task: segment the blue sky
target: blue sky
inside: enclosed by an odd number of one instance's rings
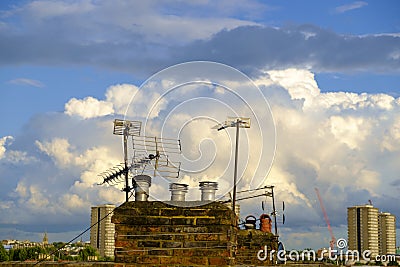
[[[44,49],[58,23],[71,23],[60,27],[70,27],[66,33],[62,33],[62,39],[70,40],[78,45],[82,34],[93,41],[99,35],[105,35],[113,29],[105,23],[104,31],[98,29],[97,34],[83,31],[79,33],[73,25],[74,18],[68,19],[54,17],[54,24],[50,19],[41,23],[34,19],[35,14],[25,6],[35,3],[28,1],[1,1],[2,17],[2,22],[10,26],[9,30],[2,32],[8,36],[15,36],[31,38],[37,47],[29,49],[30,41],[26,40],[12,48],[21,55],[7,59],[11,48],[3,48],[2,72],[0,77],[4,96],[1,107],[2,115],[11,110],[15,111],[12,116],[5,116],[1,120],[11,126],[1,130],[1,135],[14,134],[32,114],[50,111],[61,111],[65,102],[73,96],[78,97],[89,95],[98,97],[102,95],[101,89],[115,83],[128,82],[140,83],[145,77],[161,69],[153,66],[138,74],[129,63],[115,62],[99,62],[100,54],[94,54],[83,60],[70,60],[74,50],[54,51],[60,55],[34,55]],[[238,3],[232,3],[225,9],[223,1],[215,5],[203,5],[199,8],[194,4],[173,3],[154,5],[156,9],[161,5],[159,12],[166,15],[184,16],[204,19],[218,17],[228,17],[247,21],[271,27],[295,28],[301,25],[312,25],[337,34],[356,35],[398,33],[400,20],[397,15],[400,11],[400,5],[395,1],[353,1],[331,1],[327,2],[315,1],[295,1],[269,1],[265,3],[252,2],[243,4],[244,8],[240,8]],[[395,71],[391,69],[363,71],[349,68],[341,71],[324,71],[316,69],[317,79],[323,91],[384,92],[398,96],[400,79]],[[162,49],[163,40],[159,47],[155,47],[151,53],[157,54]],[[29,84],[25,80],[36,80],[39,85]],[[84,15],[78,15],[79,23],[84,23]],[[111,39],[106,42],[112,50]],[[30,20],[38,25],[29,26]],[[183,37],[181,42],[191,43]],[[23,51],[28,51],[25,57]],[[21,103],[17,108],[15,103]],[[35,36],[28,37],[31,33]],[[169,65],[163,62],[163,66]]]
[[[102,62],[99,54],[94,54],[87,58],[77,61],[70,59],[74,49],[55,51],[46,58],[46,44],[53,35],[58,23],[67,22],[60,27],[68,27],[67,32],[61,34],[61,39],[70,40],[77,45],[86,40],[94,42],[97,36],[107,35],[108,31],[112,32],[112,27],[105,22],[104,30],[98,29],[96,33],[89,32],[91,25],[81,32],[74,28],[74,15],[70,19],[53,17],[41,22],[34,18],[35,12],[41,11],[29,9],[28,5],[33,5],[36,1],[3,1],[0,5],[2,22],[11,27],[2,32],[6,37],[13,36],[17,38],[32,38],[36,48],[29,49],[30,39],[18,44],[12,48],[14,52],[21,55],[15,58],[6,56],[13,53],[6,46],[3,50],[0,79],[4,95],[1,107],[2,115],[13,109],[13,116],[3,116],[2,121],[10,126],[1,130],[1,135],[14,134],[31,115],[42,112],[61,111],[65,102],[72,97],[83,97],[88,95],[102,97],[101,89],[115,83],[132,82],[139,84],[149,75],[161,69],[153,66],[139,73],[127,62]],[[333,33],[353,36],[364,35],[399,33],[400,18],[396,15],[400,12],[400,5],[395,1],[331,1],[327,2],[317,1],[275,1],[243,3],[241,9],[239,3],[227,3],[223,1],[215,5],[203,5],[175,3],[174,2],[163,4],[151,3],[160,14],[198,18],[204,21],[208,18],[225,17],[237,19],[270,27],[294,28],[304,25],[309,25]],[[398,97],[400,79],[395,70],[390,69],[361,71],[357,68],[347,68],[340,71],[315,69],[317,81],[322,91],[384,92]],[[169,42],[167,37],[153,48],[144,39],[142,43],[150,47],[145,49],[156,55],[164,50],[164,42]],[[77,14],[77,23],[84,23],[84,15]],[[113,50],[111,36],[105,43]],[[176,42],[191,43],[183,38]],[[30,84],[27,80],[37,81],[38,84]],[[126,56],[135,62],[135,57]],[[169,64],[161,60],[164,67]],[[192,59],[205,59],[199,56]],[[82,34],[87,36],[80,40]],[[121,32],[115,35],[122,37]],[[33,20],[34,26],[29,25]],[[38,51],[41,55],[35,56]],[[211,56],[206,58],[213,60]]]
[[[39,0],[35,1],[0,1],[0,122],[0,178],[1,188],[0,206],[11,218],[0,222],[0,238],[29,235],[33,239],[40,237],[41,230],[30,225],[43,225],[43,230],[51,228],[50,239],[66,238],[84,228],[89,205],[120,200],[117,190],[97,189],[86,175],[101,172],[98,161],[108,167],[118,160],[119,147],[109,130],[101,134],[93,130],[105,130],[103,123],[122,116],[125,102],[147,78],[169,66],[193,60],[215,61],[232,66],[257,81],[271,105],[272,111],[288,115],[284,119],[277,115],[278,142],[276,164],[271,171],[291,194],[282,198],[290,198],[294,207],[302,207],[310,210],[303,223],[288,225],[286,239],[294,247],[323,246],[322,242],[308,245],[311,240],[327,238],[319,208],[315,206],[314,185],[318,185],[328,200],[339,194],[344,198],[338,203],[326,203],[335,230],[341,235],[346,234],[344,206],[363,203],[372,197],[384,209],[390,210],[399,193],[398,160],[400,155],[398,115],[400,99],[400,5],[398,1],[189,1],[93,1],[52,1]],[[47,224],[32,214],[26,217],[11,212],[12,208],[27,208],[35,203],[42,207],[37,212],[61,218],[68,215],[78,221],[72,226],[55,220]],[[301,144],[315,132],[322,134],[314,137],[316,147],[307,152]],[[82,210],[62,206],[62,199],[80,200]],[[292,154],[285,145],[296,141],[283,131],[300,136],[292,149],[297,152]],[[314,235],[303,233],[304,238],[298,241],[294,236],[306,225]],[[90,151],[109,151],[96,162]],[[353,188],[344,181],[350,176],[359,183]],[[153,99],[157,92],[144,94],[143,99]],[[301,121],[310,131],[297,127],[295,121]],[[341,143],[323,142],[331,138],[342,139]],[[334,152],[320,151],[326,144]],[[89,158],[81,164],[75,159],[83,157]],[[333,154],[342,155],[342,160],[328,156]],[[337,174],[339,178],[333,182],[329,176]],[[293,207],[292,217],[299,215]],[[400,216],[399,207],[393,212]],[[300,180],[309,186],[299,185]],[[192,114],[188,108],[184,113]],[[82,188],[89,188],[86,194]]]

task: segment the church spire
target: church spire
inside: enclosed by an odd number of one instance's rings
[[[49,244],[48,243],[48,239],[47,232],[45,232],[44,235],[42,243],[45,245]]]

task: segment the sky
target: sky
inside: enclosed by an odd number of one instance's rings
[[[229,191],[232,174],[234,130],[229,129],[218,133],[211,127],[231,116],[250,116],[252,121],[251,129],[241,129],[239,171],[240,177],[239,188],[246,189],[263,185],[276,185],[277,202],[286,201],[285,225],[281,224],[283,211],[279,211],[280,236],[288,248],[300,249],[326,247],[330,239],[314,188],[320,191],[336,238],[347,238],[346,207],[365,204],[370,200],[382,211],[388,211],[399,217],[400,163],[400,4],[396,1],[189,1],[113,1],[93,0],[71,1],[0,1],[0,210],[0,239],[28,239],[39,242],[46,230],[50,241],[67,241],[88,227],[90,220],[90,206],[108,203],[121,204],[125,197],[118,187],[97,185],[102,179],[97,175],[122,161],[121,139],[112,134],[113,119],[125,117],[142,121],[144,130],[151,136],[171,137],[182,141],[182,154],[175,159],[182,162],[180,180],[195,188],[198,181],[215,180],[219,182],[221,196]],[[241,202],[241,216],[262,213],[259,198]],[[168,190],[163,183],[153,183],[151,189],[154,198],[169,199]],[[190,198],[199,197],[192,190]]]

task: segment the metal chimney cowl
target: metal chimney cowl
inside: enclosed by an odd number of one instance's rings
[[[149,193],[149,188],[151,185],[151,177],[147,175],[137,175],[133,177],[133,187],[135,191],[135,201],[148,201]]]
[[[203,182],[199,182],[199,185],[201,193],[201,201],[215,201],[215,197],[218,186],[218,182],[204,181]]]
[[[188,191],[188,185],[186,184],[175,183],[171,183],[169,189],[170,187],[171,195],[171,201],[185,201],[185,196]]]

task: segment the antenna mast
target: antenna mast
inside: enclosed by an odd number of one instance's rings
[[[181,145],[180,140],[165,138],[144,136],[140,135],[142,122],[138,121],[132,121],[116,119],[115,118],[113,135],[122,135],[123,137],[124,162],[109,169],[99,175],[103,178],[103,182],[101,184],[115,185],[119,183],[125,182],[125,187],[121,190],[125,191],[126,199],[126,203],[129,199],[129,193],[135,186],[135,179],[132,180],[133,187],[129,187],[129,179],[130,171],[134,176],[137,175],[160,176],[164,178],[178,178],[179,176],[181,163],[171,161],[168,156],[170,154],[181,154]],[[130,135],[132,139],[133,153],[132,163],[128,164],[128,138]]]

